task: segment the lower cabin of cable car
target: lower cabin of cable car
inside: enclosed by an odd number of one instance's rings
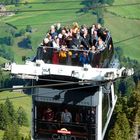
[[[35,120],[37,121],[36,126],[37,124],[36,133],[38,134],[37,137],[40,138],[40,137],[46,139],[44,138],[49,138],[53,140],[59,139],[60,140],[67,138],[69,140],[87,140],[90,136],[90,139],[94,140],[95,138],[95,112],[94,112],[96,108],[95,107],[75,106],[62,104],[52,103],[54,104],[49,103],[45,104],[40,104],[39,102],[37,103],[38,109],[37,107],[38,112],[37,117],[39,119]],[[93,112],[93,114],[91,114],[91,109]],[[64,116],[61,115],[64,113]]]
[[[64,89],[42,88],[37,88],[34,90],[33,101],[33,113],[32,117],[33,127],[33,140],[47,140],[45,139],[52,140],[97,140],[97,131],[99,121],[98,118],[99,104],[98,100],[99,100],[98,94],[99,90],[99,87],[86,87],[84,88]],[[103,127],[101,131],[104,131],[104,126],[105,126],[108,119],[108,117],[107,116],[112,107],[111,102],[111,98],[112,100],[111,94],[103,94],[102,99],[102,107],[103,105],[102,112],[102,125]]]

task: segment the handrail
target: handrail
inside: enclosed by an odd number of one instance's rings
[[[39,119],[35,119],[35,121],[37,121],[41,123],[55,124],[63,125],[74,126],[78,127],[76,126],[80,127],[78,126],[82,127],[86,125],[86,126],[90,126],[88,125],[93,126],[94,126],[95,129],[97,127],[95,123],[90,123],[92,122],[88,123],[84,123],[78,122],[79,123],[75,122],[66,123],[59,121],[55,121],[57,120],[50,121]]]

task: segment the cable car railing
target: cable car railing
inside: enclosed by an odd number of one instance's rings
[[[94,51],[90,50],[77,49],[65,48],[56,48],[45,46],[38,47],[36,58],[36,60],[42,60],[46,63],[51,64],[65,65],[74,66],[79,66],[81,67],[85,65],[86,64],[90,65],[92,67],[106,67],[108,66],[103,66],[104,61],[109,58],[111,54],[109,48],[110,43],[107,42],[104,46],[105,46],[102,50],[98,50]]]

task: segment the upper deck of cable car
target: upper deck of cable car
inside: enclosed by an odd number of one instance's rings
[[[87,27],[84,25],[80,27],[77,23],[73,23],[72,27],[61,27],[59,23],[56,26],[52,25],[50,29],[41,43],[37,50],[36,58],[32,61],[28,59],[25,64],[20,64],[12,63],[10,66],[8,65],[6,70],[11,70],[11,74],[15,75],[20,78],[25,79],[38,79],[42,76],[50,76],[55,79],[58,75],[59,79],[63,79],[68,78],[67,80],[73,80],[73,78],[79,81],[81,80],[92,81],[100,81],[113,80],[120,77],[125,73],[125,75],[129,75],[133,74],[133,70],[127,70],[123,67],[124,68],[119,68],[119,63],[116,63],[116,61],[112,61],[114,57],[113,56],[114,51],[112,38],[110,32],[106,28],[102,28],[100,24],[94,25],[93,23],[92,27]]]
[[[73,23],[72,27],[61,27],[59,22],[56,26],[52,25],[50,29],[47,33],[40,46],[37,51],[36,60],[42,60],[46,63],[51,64],[65,65],[76,66],[83,66],[86,64],[90,65],[91,67],[102,68],[107,68],[112,57],[113,53],[113,45],[112,38],[109,31],[105,28],[101,27],[100,23],[96,25],[94,23],[91,27],[87,27],[83,24],[80,28],[77,23]]]

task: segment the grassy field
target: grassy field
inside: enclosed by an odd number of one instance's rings
[[[91,13],[93,12],[82,13],[78,12],[80,8],[84,7],[79,0],[74,2],[67,2],[70,0],[67,0],[63,3],[58,3],[58,2],[63,0],[52,0],[57,2],[57,3],[37,4],[31,4],[25,5],[23,4],[18,7],[12,6],[8,6],[9,9],[33,10],[38,9],[45,11],[31,12],[20,12],[14,16],[4,17],[0,17],[0,37],[4,37],[10,34],[6,31],[11,29],[12,27],[4,23],[9,23],[17,27],[17,31],[23,28],[25,29],[27,25],[31,25],[34,31],[30,34],[31,36],[31,40],[33,49],[25,49],[17,47],[17,43],[21,41],[24,37],[19,37],[15,39],[14,45],[12,47],[13,52],[14,56],[16,62],[21,63],[22,56],[32,56],[36,54],[36,49],[42,40],[51,25],[59,22],[63,25],[70,25],[75,21],[82,25],[82,24],[91,25],[92,23],[96,23],[96,16]],[[140,5],[138,4],[136,5],[120,7],[107,7],[104,15],[105,25],[110,31],[112,35],[114,42],[114,46],[119,46],[124,50],[124,55],[137,60],[140,62]],[[14,105],[17,109],[20,105],[27,111],[29,121],[31,122],[31,97],[26,95],[17,93],[9,92],[0,92],[0,102],[4,102],[7,97],[12,99],[10,100],[14,102]],[[138,0],[115,0],[114,5],[124,4],[137,3],[140,1]],[[47,9],[65,9],[68,8],[78,8],[73,10],[67,10],[47,11]],[[22,126],[21,131],[24,134],[28,134],[30,128],[23,128]],[[0,64],[7,61],[0,57]],[[40,2],[42,1],[36,0],[28,0],[28,2]],[[0,140],[2,136],[3,131],[0,131]],[[22,98],[19,96],[26,96]],[[27,0],[23,0],[24,3]]]
[[[107,20],[104,21],[106,21],[105,23],[106,27],[108,27],[111,32],[112,36],[114,40],[114,45],[122,48],[125,56],[130,57],[130,58],[138,60],[140,63],[140,54],[139,56],[140,50],[140,32],[139,34],[140,26],[140,20],[133,20],[125,18],[120,17],[116,17],[116,16],[109,14],[111,13],[106,13],[105,15]]]
[[[31,130],[30,126],[31,124],[31,97],[22,93],[13,92],[9,92],[7,91],[5,92],[1,92],[0,95],[0,103],[6,102],[5,101],[6,97],[7,98],[11,99],[9,100],[12,101],[15,108],[16,109],[18,109],[19,106],[22,106],[26,112],[28,116],[27,115],[29,122],[29,127],[21,127],[20,129],[20,133],[24,135],[24,136],[28,136],[28,135]],[[3,131],[0,130],[0,139],[2,139],[3,135]]]
[[[120,7],[119,6],[114,8],[115,7],[111,7],[107,9],[108,12],[112,12],[111,13],[116,15],[119,16],[126,18],[133,19],[140,19],[140,4],[137,4],[138,3],[140,2],[139,0],[121,0],[123,1],[119,0],[115,0],[114,5],[127,4],[134,4],[136,3],[136,5],[135,5]]]
[[[139,61],[140,62],[140,41],[140,4],[138,5],[127,6],[121,7],[111,7],[106,9],[107,11],[104,16],[105,20],[105,26],[107,26],[110,30],[114,40],[115,44],[115,46],[119,46],[122,48],[125,55],[126,56]],[[121,1],[119,0],[115,0],[115,1],[114,5],[121,4],[139,3],[139,0],[125,0]]]
[[[44,10],[47,10],[45,11],[31,12],[20,12],[17,14],[11,17],[4,17],[3,16],[2,21],[6,23],[9,23],[15,26],[19,29],[26,28],[27,25],[31,25],[34,31],[30,34],[31,38],[33,49],[24,49],[17,47],[17,43],[23,39],[21,38],[16,38],[13,49],[13,51],[15,55],[15,61],[21,63],[21,57],[25,55],[26,56],[31,56],[35,55],[36,51],[36,49],[42,40],[51,25],[55,23],[60,22],[64,25],[70,25],[73,23],[72,22],[76,21],[81,24],[85,24],[90,25],[93,23],[96,23],[96,16],[94,15],[90,12],[86,13],[82,13],[78,12],[80,8],[84,7],[85,6],[80,4],[82,3],[79,1],[71,2],[67,2],[70,0],[65,0],[65,2],[61,3],[60,4],[59,0],[55,1],[51,2],[53,3],[41,4],[29,4],[25,5],[23,4],[18,7],[10,6],[11,9],[29,10],[33,10],[37,9]],[[114,45],[119,46],[123,49],[125,56],[129,56],[130,58],[138,60],[140,63],[140,58],[139,54],[140,50],[140,43],[139,38],[140,38],[139,34],[140,28],[140,5],[131,5],[133,6],[113,7],[108,7],[106,8],[106,12],[104,14],[105,26],[110,30],[113,37],[114,42],[120,42]],[[137,3],[140,1],[138,0],[125,0],[121,1],[119,0],[115,0],[114,5],[124,4]],[[46,11],[50,9],[65,9],[68,8],[77,8],[73,10],[69,10]],[[42,1],[34,0],[31,0],[27,2],[40,2]],[[127,40],[125,41],[122,40]]]

